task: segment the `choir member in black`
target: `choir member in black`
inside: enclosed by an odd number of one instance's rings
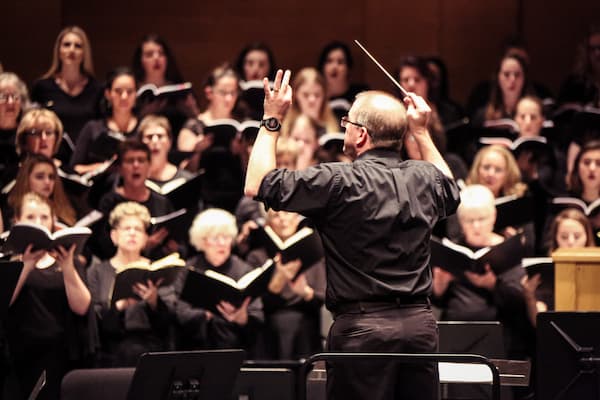
[[[260,42],[255,42],[248,45],[239,52],[235,66],[236,71],[243,81],[263,80],[261,79],[266,76],[273,80],[275,73],[275,61],[272,50],[264,43]]]
[[[28,155],[37,154],[41,155],[52,160],[59,169],[62,164],[60,160],[56,159],[55,155],[59,148],[63,134],[63,125],[54,112],[46,109],[31,109],[25,113],[18,126],[16,136],[16,151],[19,156],[20,161],[26,159]],[[11,165],[10,171],[6,171],[5,176],[7,182],[2,190],[5,193],[10,192],[18,173],[19,173],[22,165],[21,162]],[[4,210],[4,215],[10,215],[11,211]],[[58,174],[63,172],[57,170]],[[25,175],[24,179],[28,179]]]
[[[366,84],[361,84],[351,83],[351,72],[354,65],[353,57],[349,48],[346,44],[340,41],[332,41],[324,46],[320,54],[318,62],[318,69],[325,78],[327,85],[328,100],[343,99],[351,104],[358,93],[369,89]],[[339,117],[343,116],[348,111],[345,110]]]
[[[486,105],[478,110],[472,117],[472,123],[476,126],[482,126],[485,121],[506,118],[514,118],[517,102],[524,96],[528,94],[532,94],[527,67],[527,63],[520,54],[512,52],[503,56],[498,65],[489,99]]]
[[[131,139],[120,144],[117,161],[121,183],[111,191],[105,194],[100,200],[98,210],[107,217],[117,204],[127,201],[135,201],[145,206],[153,217],[165,215],[173,211],[172,205],[166,197],[151,190],[145,185],[149,172],[151,155],[150,150],[146,144],[135,139]],[[160,258],[178,250],[175,242],[168,238],[169,231],[164,227],[150,233],[145,250],[146,254],[152,259]],[[114,255],[116,249],[110,240],[110,227],[107,223],[103,227],[91,240],[92,252],[101,259],[107,259]]]
[[[185,169],[181,169],[169,162],[168,156],[171,149],[173,137],[172,136],[171,127],[167,118],[150,114],[144,117],[140,123],[138,130],[138,134],[141,141],[149,147],[151,153],[151,157],[149,175],[148,179],[155,183],[160,187],[173,180],[180,178],[189,179],[194,175]]]
[[[559,104],[564,105],[570,105],[574,104],[583,105],[590,105],[597,108],[600,107],[600,24],[590,26],[584,39],[578,49],[578,57],[575,67],[574,72],[568,76],[561,86],[558,99]]]
[[[437,328],[427,297],[431,288],[428,242],[435,223],[453,212],[458,204],[458,188],[447,165],[433,143],[426,128],[430,109],[422,98],[410,93],[405,100],[406,106],[392,96],[378,91],[365,92],[357,97],[342,125],[345,129],[345,153],[352,159],[353,163],[323,163],[303,170],[291,171],[275,168],[275,149],[280,127],[277,122],[283,119],[292,100],[292,91],[289,85],[290,72],[278,70],[272,91],[265,80],[265,118],[274,118],[262,127],[254,144],[247,171],[245,193],[249,196],[255,196],[269,208],[297,212],[313,220],[323,240],[327,270],[326,305],[336,316],[328,337],[328,351],[350,352],[435,352],[437,348]],[[438,399],[437,364],[401,366],[386,362],[361,362],[329,364],[327,374],[328,399],[385,399],[399,397],[406,399]],[[411,160],[402,161],[398,152],[403,143]]]
[[[148,34],[142,40],[135,50],[133,56],[132,66],[139,88],[147,84],[151,84],[159,88],[167,85],[184,83],[184,79],[180,73],[173,53],[165,40],[156,34]],[[190,92],[186,94],[171,96],[167,98],[160,98],[153,96],[147,96],[139,97],[137,104],[140,117],[150,114],[157,114],[166,116],[169,120],[174,133],[178,133],[186,120],[197,114],[197,105],[194,95]]]
[[[236,239],[236,244],[235,248],[239,254],[245,255],[251,248],[251,244],[248,240],[250,234],[252,230],[257,228],[259,223],[263,223],[265,219],[265,210],[261,203],[250,197],[244,196],[237,205],[235,213],[236,220],[240,231]],[[280,137],[277,142],[276,155],[276,167],[292,170],[296,169],[299,151],[295,141],[290,138]]]
[[[40,154],[53,159],[58,168],[63,163],[56,158],[56,154],[59,149],[63,136],[63,126],[57,115],[52,111],[41,108],[35,108],[26,112],[21,120],[17,129],[16,138],[16,151],[22,160],[27,154]]]
[[[302,68],[295,76],[291,84],[294,98],[289,112],[286,117],[282,122],[282,136],[286,137],[290,134],[292,126],[299,115],[303,114],[313,119],[320,127],[319,132],[319,136],[325,133],[340,131],[339,122],[328,103],[327,83],[323,75],[316,68]]]
[[[293,280],[301,264],[301,260],[293,260],[285,264],[278,262],[277,267],[269,286],[269,292],[262,297],[265,315],[265,348],[270,358],[287,360],[305,358],[322,350],[320,331],[320,311],[324,301],[325,293],[325,266],[323,258]],[[296,213],[267,210],[266,224],[271,227],[283,242],[297,232],[302,217]],[[250,265],[262,265],[269,258],[265,248],[257,248],[249,253],[246,259]]]
[[[429,85],[431,72],[428,67],[425,59],[413,56],[409,56],[400,60],[397,74],[399,83],[408,91],[413,92],[427,101],[432,109],[432,114],[429,123],[428,129],[439,151],[443,154],[446,148],[446,138],[444,128],[436,107],[429,99]]]
[[[84,271],[83,266],[74,261],[75,245],[68,249],[61,246],[49,252],[42,250],[33,251],[32,246],[28,246],[24,253],[18,257],[25,263],[12,297],[7,324],[8,342],[19,386],[20,394],[10,398],[27,398],[42,372],[46,370],[46,383],[37,399],[59,399],[61,379],[72,368],[82,367],[81,362],[93,352],[94,344],[88,340],[87,315],[91,300],[90,293],[83,281]],[[51,231],[55,229],[53,209],[45,199],[30,192],[22,198],[22,202],[15,211],[17,222],[27,222],[43,226]]]
[[[100,334],[101,346],[98,359],[98,367],[130,367],[136,365],[138,357],[145,352],[166,350],[170,321],[167,308],[158,295],[159,282],[148,281],[136,283],[132,288],[136,297],[112,301],[111,296],[117,270],[127,264],[138,263],[150,264],[150,260],[141,254],[147,243],[150,215],[147,208],[137,202],[123,202],[116,206],[110,214],[109,221],[111,228],[110,236],[117,249],[116,254],[109,259],[92,263],[87,272],[87,278]]]
[[[484,274],[466,271],[464,277],[456,277],[437,266],[433,266],[433,289],[434,297],[442,309],[442,320],[475,321],[490,321],[497,320],[502,323],[505,333],[505,346],[508,359],[524,359],[528,356],[532,356],[532,334],[527,316],[525,300],[520,281],[524,275],[524,269],[517,265],[498,275],[487,265]],[[493,232],[496,215],[496,211],[493,193],[484,185],[469,185],[461,193],[461,203],[458,208],[457,213],[463,237],[459,243],[474,250],[499,244],[504,241],[504,237]]]
[[[69,199],[65,193],[61,180],[58,174],[58,170],[53,161],[53,160],[41,154],[30,154],[21,165],[14,186],[8,195],[8,207],[4,211],[7,224],[12,217],[12,210],[17,209],[18,205],[22,203],[23,196],[32,191],[42,197],[53,206],[53,212],[56,218],[55,223],[62,226],[72,226],[76,221],[76,213]]]
[[[65,27],[59,34],[54,44],[52,63],[48,71],[32,87],[31,96],[32,100],[53,111],[57,114],[64,126],[64,130],[68,135],[73,144],[77,141],[80,132],[85,123],[90,120],[98,117],[99,111],[99,103],[102,96],[102,86],[94,77],[91,47],[87,35],[80,27],[74,26]],[[63,145],[58,158],[65,163],[68,163],[72,150],[67,145]]]
[[[221,301],[217,306],[218,314],[192,306],[179,298],[188,273],[186,269],[172,286],[161,288],[160,294],[176,317],[180,330],[180,348],[187,349],[243,348],[249,351],[253,347],[258,327],[264,319],[260,297],[252,301],[248,298],[237,308],[227,301]],[[190,243],[199,253],[188,259],[186,264],[200,271],[213,270],[236,280],[253,269],[246,262],[231,253],[237,231],[235,217],[227,211],[220,209],[207,209],[196,216],[190,230]]]
[[[550,239],[548,256],[551,256],[554,251],[560,248],[572,248],[595,247],[594,235],[590,220],[579,210],[572,208],[567,208],[559,213],[553,220],[548,233]],[[536,274],[531,277],[523,276],[521,283],[524,289],[524,293],[527,303],[529,317],[532,325],[536,326],[536,319],[538,312],[544,312],[553,307],[554,293],[548,293],[548,297],[543,299],[536,296],[536,289],[542,283],[540,274]]]
[[[465,115],[461,106],[449,96],[449,81],[447,68],[443,58],[433,56],[425,58],[430,73],[429,80],[429,91],[428,95],[429,99],[436,107],[442,123],[447,130],[452,126],[456,126]]]
[[[204,86],[204,93],[208,103],[206,109],[195,117],[188,120],[179,134],[177,145],[178,151],[193,152],[185,168],[194,171],[201,169],[205,170],[202,192],[203,199],[208,207],[218,207],[233,211],[242,195],[242,168],[240,139],[237,135],[226,145],[219,145],[213,144],[218,140],[211,131],[206,131],[206,127],[219,120],[226,119],[232,119],[238,121],[244,120],[245,112],[239,105],[239,77],[231,66],[225,63],[212,70],[207,79]]]
[[[25,84],[16,74],[9,72],[4,72],[0,74],[0,187],[4,187],[4,183],[3,176],[6,169],[18,163],[18,158],[15,146],[17,128],[23,113],[29,107],[29,97],[27,88]]]
[[[116,155],[119,141],[135,136],[138,120],[134,112],[136,97],[136,82],[132,71],[125,67],[119,67],[109,73],[107,78],[103,102],[106,114],[104,118],[88,121],[83,128],[76,143],[76,147],[70,161],[71,166],[78,174],[84,174],[93,171],[102,166],[102,164]],[[111,140],[111,135],[115,138]]]
[[[252,42],[240,51],[235,64],[235,69],[241,80],[246,82],[253,81],[261,81],[263,77],[267,76],[271,81],[274,77],[275,73],[275,60],[272,51],[265,43],[259,42]],[[250,119],[259,120],[263,112],[263,105],[262,86],[258,91],[254,88],[242,92],[241,97],[248,109]]]

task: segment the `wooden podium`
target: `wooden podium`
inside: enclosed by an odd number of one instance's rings
[[[555,266],[555,311],[600,311],[600,248],[588,247],[587,248],[567,249],[559,249],[552,254]]]

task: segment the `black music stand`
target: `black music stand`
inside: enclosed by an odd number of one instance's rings
[[[581,399],[594,400],[600,399],[600,312],[548,312],[538,314],[537,321],[537,377],[536,398],[555,400]]]
[[[499,321],[438,321],[439,335],[439,351],[442,353],[467,354],[476,354],[484,356],[488,358],[505,358],[505,354],[502,327]]]
[[[502,327],[499,321],[438,321],[439,337],[439,352],[450,354],[475,354],[490,358],[494,358],[501,359],[505,358],[505,353]],[[489,396],[489,385],[478,384],[474,383],[456,383],[451,385],[442,384],[442,392],[443,398],[461,398],[465,399],[486,398]],[[509,389],[502,388],[503,393]]]
[[[202,351],[151,353],[143,354],[140,358],[130,385],[127,400],[169,400],[184,399],[189,400],[212,399],[231,399],[233,388],[245,355],[244,350],[208,350]]]

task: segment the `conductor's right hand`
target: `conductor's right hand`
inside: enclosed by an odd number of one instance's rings
[[[289,83],[291,75],[291,70],[286,70],[284,74],[283,70],[278,70],[276,74],[272,89],[270,88],[268,78],[263,78],[264,91],[265,95],[264,102],[264,118],[276,118],[281,122],[285,116],[292,102],[292,89]]]
[[[408,96],[403,100],[407,109],[407,118],[409,131],[414,134],[419,134],[427,130],[427,126],[432,111],[430,107],[424,99],[414,93],[408,93]]]

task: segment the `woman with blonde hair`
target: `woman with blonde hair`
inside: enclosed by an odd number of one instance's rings
[[[291,107],[282,123],[282,136],[289,136],[294,122],[300,114],[305,114],[317,122],[321,128],[319,135],[329,132],[340,132],[339,124],[327,102],[328,97],[327,88],[327,84],[324,77],[314,68],[307,67],[300,70],[295,76],[291,84],[293,91],[293,99]]]
[[[54,44],[52,64],[42,78],[34,83],[31,94],[32,100],[55,112],[63,123],[65,132],[67,132],[71,141],[75,143],[82,127],[89,120],[98,117],[99,102],[102,96],[102,86],[94,77],[94,71],[90,43],[84,30],[76,26],[65,27],[59,34]],[[59,157],[63,162],[67,162],[70,155],[70,149],[62,146]]]
[[[118,269],[130,264],[150,265],[150,260],[141,254],[147,243],[151,217],[148,208],[136,202],[129,201],[118,204],[109,214],[109,223],[111,228],[110,237],[117,249],[113,257],[93,263],[89,268],[87,274],[93,305],[98,321],[102,349],[98,358],[98,367],[120,367],[136,365],[138,357],[143,353],[150,351],[166,351],[166,340],[169,327],[168,311],[158,295],[158,288],[161,282],[149,280],[135,283],[131,289],[136,296],[112,301],[111,297]]]
[[[40,108],[34,108],[25,113],[17,129],[16,138],[16,151],[19,156],[23,158],[30,154],[42,154],[49,158],[54,158],[60,146],[63,136],[64,131],[62,122],[56,114],[51,110]],[[60,166],[60,161],[56,160],[55,163]]]
[[[63,376],[71,369],[81,366],[81,362],[90,355],[95,346],[91,341],[92,335],[87,333],[89,317],[88,313],[91,302],[91,295],[84,282],[85,266],[74,257],[75,245],[68,248],[61,246],[50,251],[35,250],[29,245],[19,259],[23,262],[23,269],[11,299],[6,324],[7,336],[15,374],[21,395],[11,394],[8,398],[26,398],[44,370],[46,374],[46,384],[37,399],[58,399],[60,395],[60,384]],[[26,193],[14,210],[17,222],[29,223],[44,227],[50,231],[55,231],[54,211],[49,201],[36,193]]]
[[[490,145],[482,148],[476,155],[468,175],[466,184],[481,184],[489,188],[496,198],[509,195],[523,196],[528,188],[522,181],[520,170],[512,154],[506,147],[499,145]]]

